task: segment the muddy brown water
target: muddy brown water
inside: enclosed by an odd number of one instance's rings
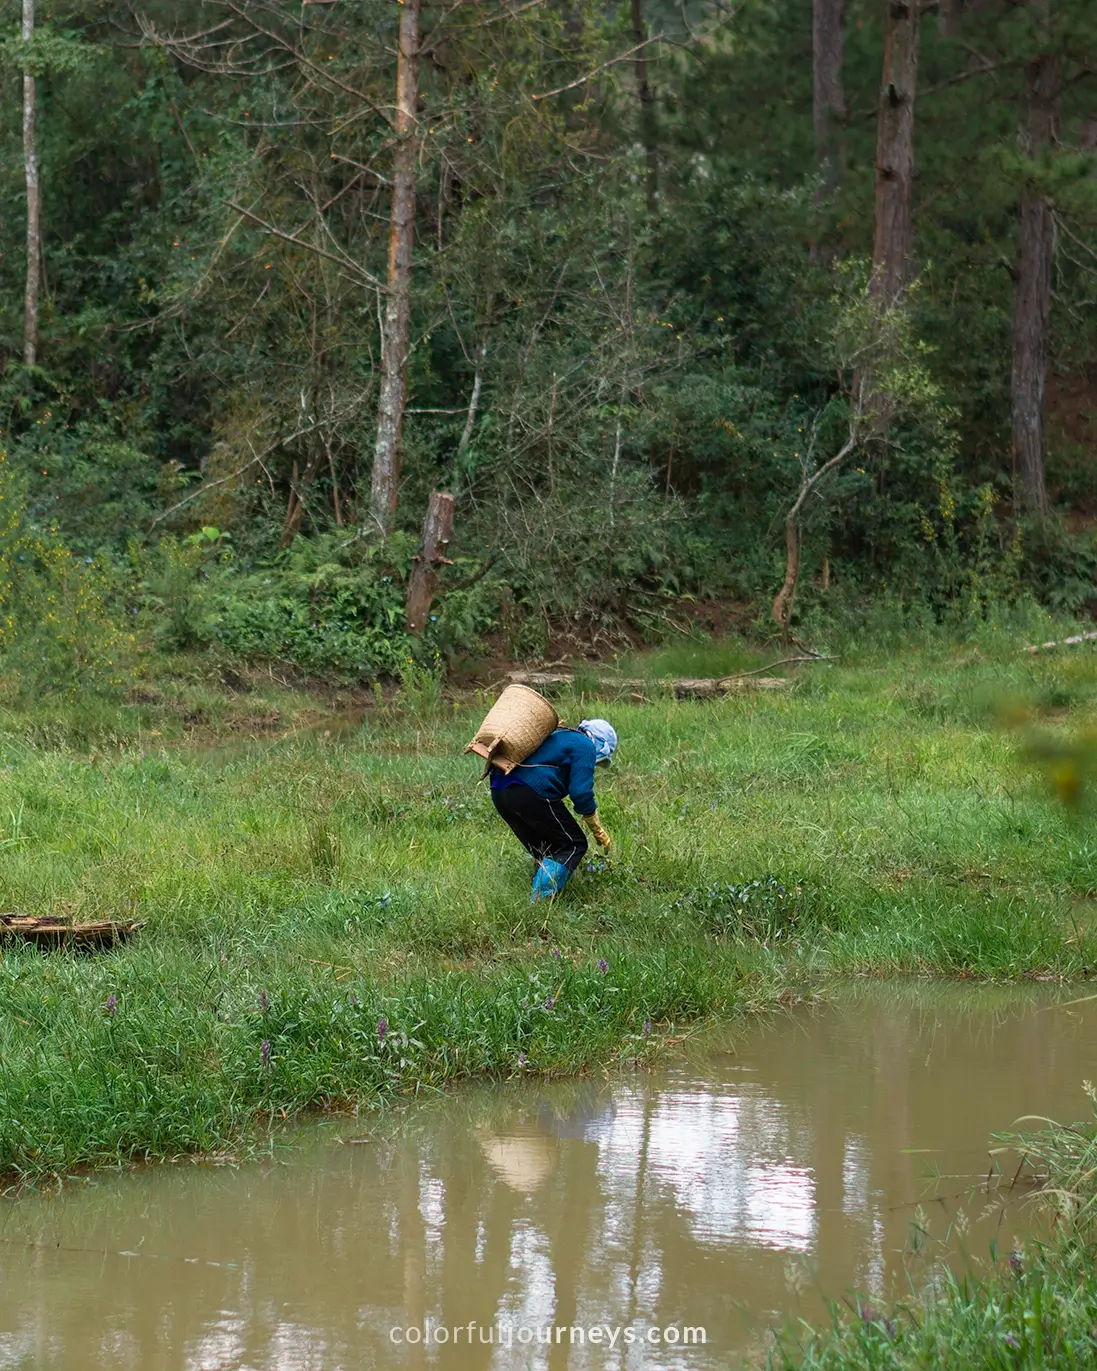
[[[437,1366],[466,1371],[729,1367],[756,1353],[767,1325],[797,1317],[819,1318],[826,1300],[857,1288],[870,1301],[922,1278],[946,1237],[953,1262],[986,1261],[994,1239],[1003,1257],[1034,1217],[1031,1208],[992,1192],[957,1200],[989,1170],[988,1135],[1033,1112],[1071,1121],[1092,1114],[1080,1083],[1097,1077],[1097,1002],[1062,1005],[1087,991],[884,985],[845,991],[832,1004],[687,1045],[653,1072],[591,1082],[474,1086],[377,1117],[310,1125],[267,1160],[235,1169],[194,1164],[154,1167],[6,1202],[0,1211],[0,1367],[72,1371],[349,1371]]]

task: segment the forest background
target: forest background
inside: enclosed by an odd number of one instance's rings
[[[740,5],[658,0],[402,0],[23,0],[0,7],[6,98],[0,144],[0,651],[20,690],[117,687],[148,643],[277,660],[321,677],[369,681],[485,649],[532,658],[565,640],[587,651],[685,622],[706,599],[776,629],[963,621],[1034,600],[1057,614],[1084,615],[1094,606],[1097,407],[1097,28],[1091,1],[744,0]]]

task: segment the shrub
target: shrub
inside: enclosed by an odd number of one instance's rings
[[[401,675],[412,653],[412,640],[406,629],[401,574],[380,546],[340,547],[333,537],[309,540],[298,539],[293,548],[263,567],[243,574],[226,559],[209,571],[199,638],[232,653],[285,660],[307,670],[359,681]]]
[[[126,674],[122,659],[134,640],[119,629],[109,611],[110,578],[106,566],[91,556],[78,557],[53,525],[38,525],[28,514],[23,481],[0,452],[0,664],[17,679],[21,694],[62,693],[74,698],[79,693],[112,691],[124,685]]]

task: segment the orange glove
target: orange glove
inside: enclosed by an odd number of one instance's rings
[[[605,852],[609,852],[612,845],[611,839],[601,824],[596,811],[593,815],[583,816],[583,820],[593,836]]]

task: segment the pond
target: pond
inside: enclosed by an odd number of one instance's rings
[[[844,990],[832,1003],[684,1044],[655,1070],[593,1081],[478,1085],[377,1116],[310,1124],[268,1160],[236,1168],[189,1164],[152,1167],[5,1202],[0,1233],[0,1367],[57,1371],[310,1371],[442,1367],[464,1370],[729,1367],[754,1348],[770,1323],[816,1317],[855,1286],[869,1301],[920,1277],[947,1237],[952,1262],[985,1260],[994,1241],[1003,1255],[1033,1215],[1000,1187],[962,1198],[989,1173],[988,1136],[1028,1113],[1075,1120],[1091,1113],[1081,1081],[1097,1078],[1097,1005],[1081,990],[883,984]]]

